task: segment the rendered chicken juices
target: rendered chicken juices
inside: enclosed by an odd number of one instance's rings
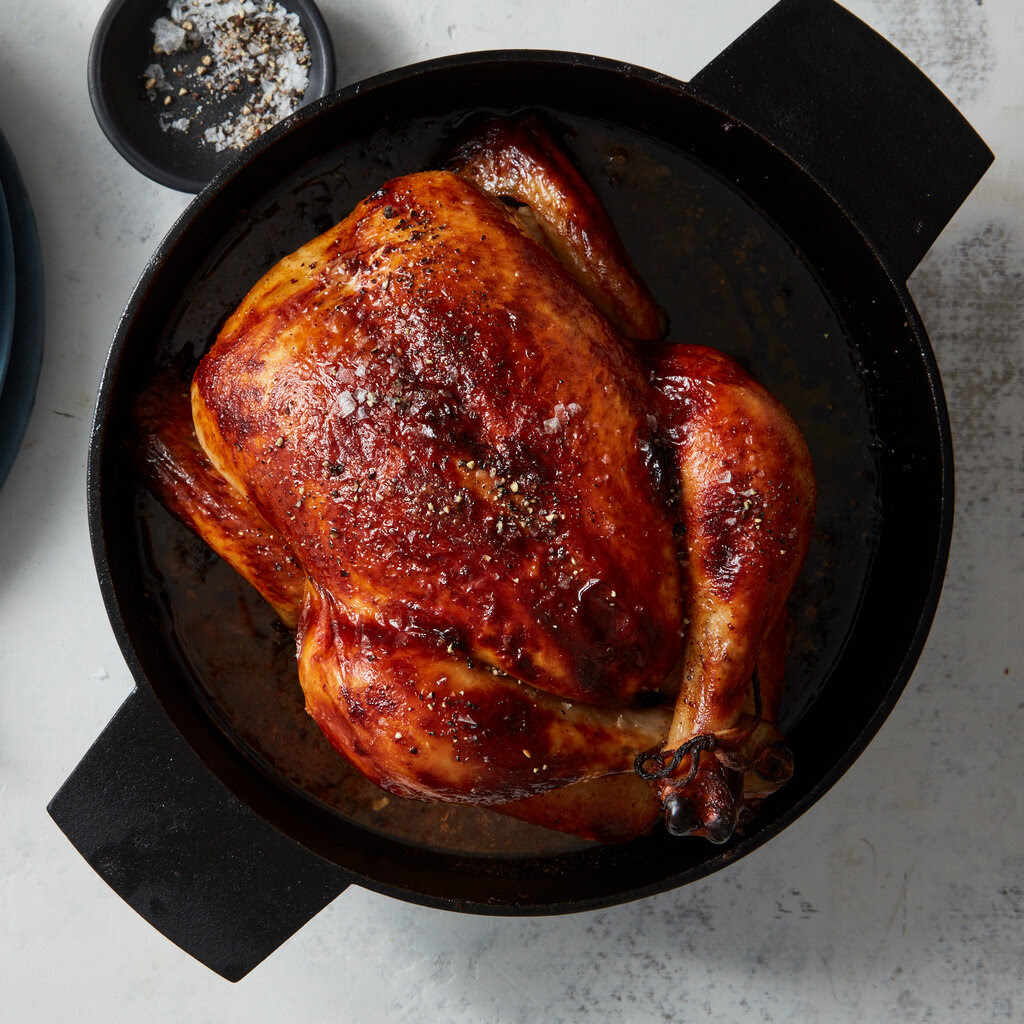
[[[335,747],[377,784],[403,796],[478,804],[590,838],[619,842],[648,830],[664,810],[669,831],[723,841],[756,803],[788,778],[792,764],[776,726],[785,660],[785,601],[806,552],[814,506],[814,476],[800,432],[779,404],[726,357],[705,348],[657,343],[658,311],[587,184],[534,122],[495,122],[456,155],[456,173],[428,172],[390,181],[339,224],[269,270],[230,318],[194,376],[192,406],[202,454],[181,399],[155,392],[141,403],[144,474],[163,501],[264,594],[289,624],[298,619],[299,673],[308,709]]]

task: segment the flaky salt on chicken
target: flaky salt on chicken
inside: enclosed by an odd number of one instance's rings
[[[536,121],[490,122],[456,153],[450,168],[390,180],[339,223],[270,269],[233,313],[195,372],[189,404],[158,382],[139,403],[144,473],[163,502],[247,578],[297,630],[298,672],[309,712],[335,747],[380,787],[404,797],[483,805],[549,827],[608,842],[642,835],[663,816],[670,831],[723,842],[755,804],[790,777],[792,761],[777,724],[785,658],[785,602],[806,554],[813,519],[814,479],[806,444],[786,410],[731,360],[708,348],[662,343],[660,314],[589,186]]]

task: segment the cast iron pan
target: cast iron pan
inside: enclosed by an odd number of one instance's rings
[[[208,186],[160,245],[129,302],[112,346],[99,395],[90,459],[89,509],[96,564],[113,627],[138,686],[49,806],[52,816],[88,861],[119,894],[173,941],[227,978],[240,978],[352,882],[429,906],[492,914],[553,914],[612,905],[689,883],[734,861],[774,836],[828,790],[866,745],[896,702],[924,643],[941,587],[951,530],[953,479],[949,430],[939,377],[905,279],[992,160],[987,148],[944,97],[884,40],[829,0],[785,0],[688,84],[610,61],[569,54],[514,52],[461,55],[389,73],[321,100],[277,128]],[[541,111],[607,206],[640,270],[671,317],[671,340],[714,344],[737,357],[788,405],[809,436],[822,502],[811,554],[792,604],[798,628],[783,723],[795,755],[796,773],[744,831],[722,847],[658,833],[617,847],[593,846],[474,810],[453,810],[390,800],[348,771],[303,715],[292,642],[258,598],[147,496],[125,457],[131,402],[156,369],[187,375],[227,314],[270,263],[345,215],[355,202],[391,176],[431,165],[480,112]]]

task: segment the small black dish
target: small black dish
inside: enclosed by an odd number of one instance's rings
[[[147,98],[143,71],[155,61],[152,26],[159,18],[168,16],[168,0],[110,0],[93,34],[88,61],[88,86],[93,109],[102,130],[120,154],[145,175],[162,184],[184,192],[198,192],[241,151],[232,147],[218,151],[195,131],[161,130],[160,117],[168,112],[161,102]],[[332,39],[319,9],[309,0],[276,0],[282,8],[297,15],[309,45],[310,61],[308,83],[300,107],[333,91],[335,84],[335,63]],[[239,91],[236,97],[218,96],[215,112],[221,118],[242,107],[247,93]]]

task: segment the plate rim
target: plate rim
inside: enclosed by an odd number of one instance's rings
[[[6,207],[10,218],[15,267],[15,311],[10,359],[0,392],[0,489],[6,480],[20,451],[31,418],[42,368],[45,340],[45,274],[36,217],[14,154],[2,131],[0,131],[0,181],[7,199]]]
[[[16,310],[16,281],[17,269],[10,218],[2,177],[0,175],[0,393],[1,395],[13,345]]]

